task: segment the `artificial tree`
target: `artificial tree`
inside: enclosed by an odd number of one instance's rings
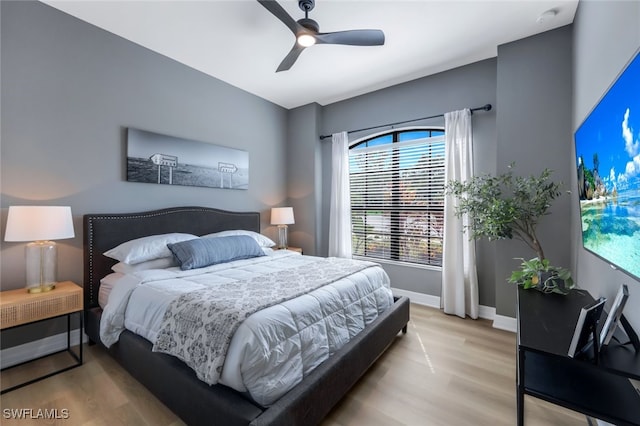
[[[522,268],[511,275],[508,281],[529,288],[537,288],[543,291],[565,293],[574,285],[567,269],[552,266],[546,258],[541,244],[536,233],[536,228],[541,217],[547,214],[553,200],[561,195],[561,184],[551,181],[551,170],[545,168],[539,176],[513,176],[514,164],[510,164],[508,172],[497,176],[486,175],[476,176],[465,182],[449,181],[446,186],[446,193],[454,196],[458,201],[455,212],[458,217],[468,213],[469,221],[466,227],[472,240],[484,238],[492,240],[517,238],[522,241],[537,254],[536,258],[529,260],[522,259]]]

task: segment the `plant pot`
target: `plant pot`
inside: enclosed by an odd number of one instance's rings
[[[555,271],[542,271],[538,273],[538,283],[536,289],[542,292],[546,293],[557,292],[555,293],[567,294],[569,290],[566,285],[565,280],[559,277]]]

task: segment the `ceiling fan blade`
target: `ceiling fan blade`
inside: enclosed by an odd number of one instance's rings
[[[375,30],[366,29],[362,30],[351,30],[316,34],[316,44],[334,44],[360,46],[373,46],[384,45],[385,39],[384,33],[380,30]]]
[[[283,60],[275,72],[279,72],[289,70],[296,61],[299,56],[305,48],[296,42],[295,43],[291,50]]]
[[[302,29],[301,25],[296,22],[282,7],[279,3],[273,0],[256,0],[277,18],[282,22],[295,34],[296,34]]]

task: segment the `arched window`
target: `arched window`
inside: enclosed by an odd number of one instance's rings
[[[445,159],[444,130],[440,128],[413,128],[392,131],[354,142],[349,151],[353,254],[357,256],[416,264],[438,266],[442,263],[443,220],[444,200],[443,196]]]

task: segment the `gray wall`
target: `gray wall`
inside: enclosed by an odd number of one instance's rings
[[[1,68],[2,82],[1,105],[1,236],[3,240],[8,206],[22,204],[51,204],[72,206],[76,238],[59,241],[59,279],[82,283],[82,215],[86,213],[129,212],[183,205],[211,206],[238,211],[262,211],[264,233],[276,237],[275,229],[269,226],[269,208],[287,199],[285,156],[288,112],[284,109],[38,2],[1,2]],[[129,126],[181,137],[247,150],[250,158],[250,182],[248,191],[147,184],[126,182],[125,158],[126,146],[124,129]],[[24,243],[1,242],[1,289],[24,287]],[[9,340],[3,333],[3,345]]]
[[[317,104],[310,104],[290,111],[287,137],[288,143],[286,150],[287,190],[289,198],[288,204],[294,208],[295,224],[290,226],[289,242],[291,246],[301,247],[305,255],[316,255],[319,251],[320,235],[321,229],[319,225],[321,218],[321,198],[320,175],[322,170],[321,157],[318,153],[320,147],[318,143],[319,123],[322,108]]]
[[[618,1],[605,2],[581,0],[574,23],[573,118],[573,129],[577,129],[634,54],[640,47],[640,2]],[[636,331],[640,331],[640,311],[636,308],[640,302],[640,282],[621,272],[614,270],[605,262],[583,249],[581,241],[581,230],[577,194],[572,201],[572,245],[575,256],[573,260],[578,282],[595,296],[604,296],[612,300],[621,283],[626,283],[630,291],[630,298],[624,313],[628,318]],[[569,159],[571,167],[575,167],[574,154],[573,150]],[[576,175],[572,174],[572,187],[577,188]]]
[[[441,114],[450,111],[481,106],[490,103],[496,106],[496,59],[490,59],[442,73],[419,79],[326,106],[322,110],[321,134],[329,134],[340,131],[364,128],[381,124]],[[478,173],[494,173],[496,165],[496,144],[495,111],[475,113],[472,120],[474,142],[475,168]],[[441,274],[439,270],[387,264],[383,264],[395,288],[432,295],[440,296]],[[486,242],[477,242],[481,305],[494,306],[494,290],[493,245]],[[331,152],[330,139],[324,140],[321,151],[323,162],[323,200],[324,212],[321,235],[328,236],[328,229]],[[444,118],[414,122],[409,125],[425,125],[444,126]],[[351,141],[385,129],[378,129],[349,135]]]
[[[569,164],[572,144],[571,107],[571,70],[572,28],[568,26],[498,47],[497,123],[497,173],[507,172],[509,164],[515,162],[515,175],[538,175],[545,167],[553,170],[553,180],[563,182],[566,190],[575,171]],[[570,268],[571,254],[570,234],[571,200],[569,196],[563,195],[554,201],[549,214],[541,220],[537,228],[538,237],[545,252],[545,256],[554,265]],[[520,261],[513,258],[532,258],[537,255],[523,243],[515,239],[496,242],[495,273],[496,312],[501,315],[515,317],[515,287],[505,281],[513,269],[518,269]]]

